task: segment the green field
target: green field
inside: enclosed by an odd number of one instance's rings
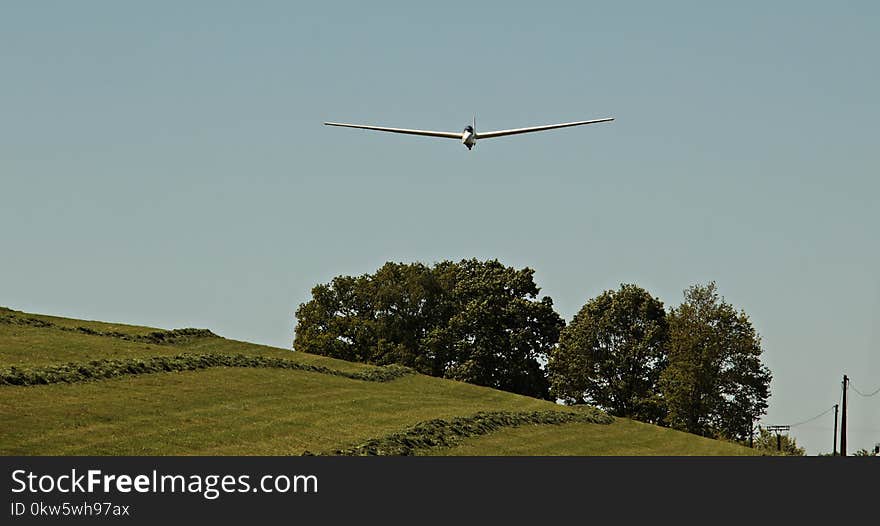
[[[137,361],[159,356],[206,355],[266,356],[323,368],[324,372],[261,367],[212,367],[196,370],[121,375],[107,379],[43,385],[0,385],[0,455],[298,455],[304,452],[329,453],[400,433],[422,422],[502,411],[514,413],[560,411],[573,414],[571,409],[537,399],[412,373],[389,381],[368,381],[328,373],[336,370],[348,373],[378,370],[370,366],[211,336],[188,337],[169,342],[150,339],[159,329],[40,316],[0,308],[0,373],[8,375],[12,368],[37,371],[66,364],[72,371],[92,360]],[[751,455],[747,448],[618,418],[611,425],[593,423],[533,424],[497,429],[482,435],[456,440],[452,447],[422,447],[417,454],[444,455]]]
[[[504,429],[486,436],[464,439],[459,446],[450,448],[439,448],[432,451],[431,455],[455,455],[478,456],[491,455],[514,456],[546,456],[567,455],[590,456],[627,456],[646,455],[685,456],[706,456],[723,455],[727,456],[758,455],[757,451],[732,443],[724,442],[622,418],[616,418],[614,423],[608,425],[586,424],[565,424],[557,426],[527,426]]]

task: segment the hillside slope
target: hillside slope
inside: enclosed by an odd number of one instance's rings
[[[682,433],[610,417],[591,409],[574,410],[544,401],[472,385],[424,376],[398,368],[381,368],[221,338],[205,330],[164,331],[153,328],[34,315],[0,308],[0,455],[297,455],[305,453],[346,454],[539,454],[543,455],[662,454],[736,455],[751,454],[751,450]]]

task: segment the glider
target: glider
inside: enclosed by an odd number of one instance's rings
[[[614,121],[613,117],[590,120],[512,129],[477,133],[475,119],[472,125],[467,125],[462,132],[449,132],[396,128],[332,122],[324,122],[324,125],[331,126],[345,127],[388,132],[415,135],[455,139],[460,140],[470,151],[478,140],[526,133],[605,122]]]

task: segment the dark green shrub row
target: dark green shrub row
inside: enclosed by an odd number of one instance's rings
[[[600,410],[589,406],[581,406],[573,411],[496,412],[481,412],[465,417],[457,417],[450,420],[437,419],[419,423],[412,427],[380,438],[373,439],[352,448],[337,450],[322,454],[327,455],[362,456],[383,455],[412,455],[417,452],[437,447],[448,447],[456,445],[463,438],[488,434],[503,427],[513,427],[525,425],[535,425],[581,423],[609,424],[613,422],[613,418]],[[306,451],[303,455],[312,455]]]
[[[0,371],[0,385],[27,386],[60,383],[72,383],[106,379],[124,376],[166,372],[201,370],[213,367],[233,367],[274,368],[307,371],[340,376],[363,381],[385,382],[413,373],[411,369],[401,366],[393,365],[356,372],[346,372],[325,367],[272,357],[239,354],[235,355],[211,354],[180,354],[171,356],[157,356],[144,359],[115,359],[95,360],[83,363],[73,362],[61,365],[21,368],[13,367]]]
[[[130,334],[114,331],[100,331],[86,327],[66,327],[43,320],[27,316],[10,309],[0,308],[0,323],[29,326],[43,328],[50,328],[70,332],[74,332],[96,336],[111,337],[128,341],[162,345],[168,345],[180,343],[196,338],[217,337],[213,332],[207,329],[187,328],[155,331],[141,335]]]

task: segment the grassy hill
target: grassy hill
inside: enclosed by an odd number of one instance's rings
[[[0,308],[0,455],[298,455],[306,452],[323,454],[534,455],[749,455],[750,449],[623,419],[613,419],[591,408],[571,409],[544,401],[472,385],[424,376],[398,367],[381,368],[221,338],[206,330],[165,331],[153,328],[36,315]]]

